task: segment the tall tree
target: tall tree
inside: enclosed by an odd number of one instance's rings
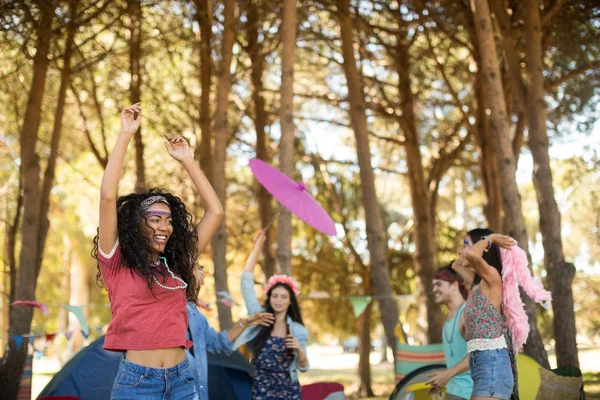
[[[294,56],[296,45],[297,20],[296,15],[297,0],[283,0],[283,7],[281,29],[281,40],[283,45],[281,63],[282,67],[281,76],[280,103],[280,118],[281,136],[279,146],[280,170],[293,179],[294,171],[294,149],[295,127],[293,114],[294,84]],[[278,220],[277,258],[282,273],[291,274],[291,260],[292,218],[291,213],[283,207]]]
[[[509,134],[507,111],[498,60],[490,12],[487,0],[471,0],[471,6],[479,50],[483,79],[488,106],[490,110],[490,128],[496,140],[497,159],[502,190],[503,206],[506,214],[505,223],[505,232],[517,240],[519,244],[526,252],[530,260],[526,227],[522,211],[521,199],[516,182],[516,165]],[[537,325],[537,318],[535,306],[530,299],[526,298],[525,303],[530,326],[530,334],[524,350],[543,366],[549,368],[548,358]]]
[[[554,333],[557,362],[558,366],[579,366],[572,284],[575,273],[574,265],[565,261],[561,234],[561,217],[555,197],[552,174],[549,157],[549,144],[546,126],[547,118],[543,75],[542,28],[538,0],[525,0],[525,37],[527,61],[527,73],[529,82],[527,92],[527,112],[529,131],[529,146],[534,160],[533,179],[536,190],[540,219],[540,230],[543,238],[544,256],[551,290],[553,294]]]
[[[33,76],[28,95],[28,100],[20,136],[21,175],[23,198],[23,220],[21,230],[22,245],[19,260],[19,265],[15,293],[15,300],[33,300],[35,296],[35,286],[39,271],[37,267],[40,232],[40,199],[41,195],[40,174],[40,159],[36,151],[45,85],[49,63],[50,42],[53,33],[52,25],[56,17],[56,0],[44,1],[40,0],[34,3],[39,12],[39,19],[28,22],[35,26],[36,43],[35,47],[36,51],[33,62]],[[1,367],[0,384],[7,399],[13,399],[17,397],[21,375],[27,351],[28,340],[26,336],[18,349],[13,341],[6,363]],[[33,309],[29,307],[14,307],[10,309],[9,324],[9,337],[28,334],[30,330],[33,313]],[[22,6],[28,8],[25,13],[32,18],[28,3]]]
[[[194,0],[196,11],[195,16],[200,28],[200,39],[199,43],[200,57],[200,86],[201,90],[200,111],[201,145],[195,148],[196,159],[200,159],[200,164],[210,182],[214,183],[212,159],[212,135],[210,102],[210,98],[212,83],[212,59],[211,55],[212,29],[212,0]]]
[[[214,126],[215,139],[213,159],[214,187],[224,209],[226,208],[227,190],[226,161],[226,150],[230,135],[228,121],[229,94],[231,87],[231,64],[233,53],[233,46],[235,38],[236,10],[235,0],[224,0],[224,7],[223,11],[224,19],[220,69],[218,73],[217,98]],[[227,277],[227,236],[226,223],[227,217],[225,213],[220,224],[212,239],[215,285],[216,291],[229,291]],[[217,305],[218,311],[220,328],[223,330],[228,329],[233,325],[231,310],[219,301]]]
[[[365,99],[359,71],[356,65],[352,24],[349,0],[337,0],[337,15],[339,20],[342,45],[343,64],[348,90],[348,100],[350,104],[349,115],[356,142],[357,157],[359,165],[362,194],[361,199],[365,213],[368,249],[370,256],[372,291],[382,297],[378,300],[381,317],[389,345],[394,349],[396,344],[394,329],[398,321],[398,311],[396,303],[393,297],[385,250],[385,234],[375,186],[373,168],[371,164],[371,154],[367,121]]]
[[[399,8],[397,13],[398,31],[396,42],[394,65],[398,76],[398,88],[400,95],[401,121],[405,139],[404,144],[408,169],[408,178],[411,195],[415,227],[415,270],[417,274],[417,293],[429,294],[433,289],[432,282],[437,264],[435,259],[434,226],[434,217],[430,205],[432,200],[426,185],[425,177],[420,146],[420,141],[415,114],[415,103],[410,81],[411,73],[411,62],[409,52],[409,47],[408,27]],[[419,302],[420,316],[426,316],[427,327],[422,327],[423,331],[428,331],[430,343],[441,343],[442,325],[442,320],[439,306],[435,302],[432,296],[426,296],[426,302]]]
[[[266,131],[268,120],[268,114],[265,105],[263,75],[265,70],[266,52],[264,40],[259,40],[259,27],[263,24],[265,2],[255,1],[247,2],[247,50],[251,63],[250,77],[252,86],[252,116],[256,131],[256,158],[270,163],[271,157],[269,150],[269,137]],[[273,217],[273,210],[271,202],[271,196],[262,185],[257,185],[257,196],[260,220],[262,229],[266,229]],[[267,279],[275,273],[276,267],[276,261],[273,248],[273,240],[272,229],[269,227],[266,233],[266,239],[263,248],[263,258],[262,269]],[[294,127],[292,123],[292,137]]]
[[[129,57],[130,79],[129,99],[131,104],[137,103],[141,101],[141,50],[141,46],[142,40],[141,36],[142,10],[141,0],[127,0],[128,27],[129,37]],[[135,158],[136,173],[135,192],[138,193],[143,192],[146,188],[146,179],[144,159],[144,146],[142,138],[142,127],[140,127],[134,136]]]

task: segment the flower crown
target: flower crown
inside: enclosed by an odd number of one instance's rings
[[[279,275],[274,275],[269,278],[267,282],[264,286],[265,293],[269,291],[272,287],[279,283],[283,283],[289,286],[295,294],[295,295],[299,295],[300,291],[300,285],[295,279],[290,276],[282,274],[277,274]]]

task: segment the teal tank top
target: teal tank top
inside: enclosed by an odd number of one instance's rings
[[[447,368],[450,368],[459,363],[467,354],[467,343],[460,333],[460,319],[465,307],[464,302],[452,319],[446,321],[443,326],[443,343],[445,359]],[[450,380],[446,387],[446,393],[467,399],[471,398],[471,394],[473,387],[473,383],[469,370]]]

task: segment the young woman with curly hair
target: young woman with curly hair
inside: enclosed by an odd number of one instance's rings
[[[266,294],[264,306],[260,306],[254,287],[254,268],[265,240],[265,232],[260,232],[256,238],[254,248],[247,261],[241,280],[241,290],[249,314],[263,311],[275,315],[275,322],[269,326],[258,326],[247,329],[234,343],[234,349],[247,342],[252,355],[252,363],[256,370],[256,374],[252,389],[252,400],[301,400],[301,391],[298,379],[298,371],[304,372],[308,370],[309,366],[306,349],[308,338],[308,331],[304,325],[296,296],[299,292],[299,285],[292,277],[285,275],[275,275],[269,278],[264,287]]]
[[[118,186],[128,145],[141,123],[142,109],[139,102],[122,110],[121,117],[121,131],[107,165],[101,184],[99,230],[94,242],[93,256],[98,260],[98,269],[109,295],[112,317],[106,336],[104,349],[125,353],[112,388],[111,399],[197,399],[193,376],[184,351],[193,344],[185,338],[188,322],[186,307],[188,301],[196,302],[197,294],[194,273],[194,262],[211,238],[222,218],[223,209],[213,189],[194,159],[187,142],[181,137],[167,139],[164,144],[169,155],[181,164],[191,179],[205,207],[205,213],[196,227],[184,204],[178,197],[159,189],[117,197]]]

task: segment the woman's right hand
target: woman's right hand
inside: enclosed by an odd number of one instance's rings
[[[121,133],[125,135],[132,136],[139,129],[141,122],[142,109],[139,102],[127,107],[122,110],[121,117]],[[137,114],[137,118],[134,118],[136,112]]]
[[[256,235],[254,239],[255,244],[254,246],[254,250],[256,251],[261,250],[266,240],[266,233],[263,229],[256,234]]]

